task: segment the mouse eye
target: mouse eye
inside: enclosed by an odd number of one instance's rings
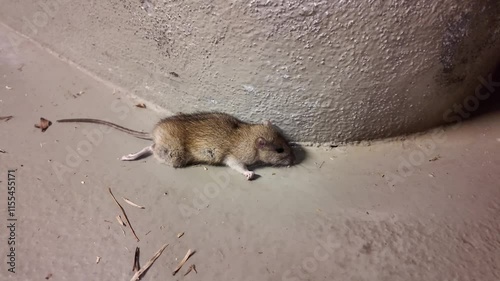
[[[277,148],[276,151],[278,153],[283,153],[284,151],[284,149],[282,148]]]

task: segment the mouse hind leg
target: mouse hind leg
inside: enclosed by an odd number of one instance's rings
[[[161,145],[158,145],[153,148],[153,152],[155,157],[159,162],[169,164],[176,168],[186,167],[189,161],[186,156],[186,152],[180,147],[169,147]]]
[[[145,157],[150,156],[152,153],[153,155],[154,148],[154,144],[151,145],[144,148],[138,152],[129,154],[122,157],[121,158],[122,161],[131,161],[138,160]]]

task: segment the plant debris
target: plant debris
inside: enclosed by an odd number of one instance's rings
[[[441,158],[441,156],[439,155],[436,156],[428,160],[430,162],[436,161],[437,160]]]
[[[145,207],[138,205],[129,200],[129,199],[122,197],[123,200],[127,203],[133,206],[141,209],[145,209]]]
[[[140,270],[140,266],[139,261],[140,251],[139,247],[136,247],[136,248],[135,252],[134,257],[133,272],[138,272],[136,271]]]
[[[73,99],[74,98],[77,98],[85,93],[86,92],[82,90],[82,91],[77,92],[76,94],[72,94]]]
[[[186,273],[183,275],[185,276],[191,272],[193,269],[197,275],[197,272],[195,264],[192,264],[188,269]]]
[[[42,132],[45,132],[48,128],[48,127],[52,125],[52,122],[42,117],[41,116],[39,124],[37,124],[33,125],[37,128],[40,128]]]
[[[141,276],[145,271],[149,269],[149,268],[161,254],[168,245],[169,244],[165,244],[142,268],[135,273],[131,280],[131,281],[135,281],[139,280]]]
[[[11,90],[13,88],[7,85],[4,87],[8,90]]]
[[[6,151],[2,149],[0,149],[0,153],[6,153]]]
[[[184,232],[179,233],[177,234],[177,238],[181,238],[184,234]]]
[[[123,221],[120,215],[117,215],[116,218],[119,224],[126,227],[126,225]]]
[[[50,273],[44,278],[47,280],[49,280],[53,275],[54,274]]]
[[[146,105],[143,103],[139,103],[135,105],[136,107],[141,108],[146,108]]]
[[[100,264],[99,263],[101,259],[100,255],[99,257],[98,255],[96,258],[96,264]]]
[[[122,212],[133,234],[137,240],[138,243],[140,241],[135,232],[126,214],[124,209],[123,208],[118,202],[113,194],[110,187],[108,190],[110,194],[114,200],[117,205],[118,205]]]
[[[318,166],[318,164],[316,161],[315,163],[318,167],[318,169],[322,169],[321,168],[325,162],[326,161],[322,161]]]
[[[12,116],[2,116],[1,115],[0,120],[4,120],[6,122],[10,120],[10,119],[14,117]]]
[[[186,254],[184,258],[181,261],[177,267],[173,272],[174,277],[177,272],[178,272],[188,259],[189,257],[195,253],[195,251],[193,251],[190,249],[189,249]]]

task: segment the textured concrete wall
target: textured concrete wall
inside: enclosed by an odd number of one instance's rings
[[[120,85],[172,111],[223,110],[249,121],[272,119],[296,140],[316,142],[339,142],[377,138],[418,131],[443,123],[443,113],[455,103],[460,102],[480,84],[478,76],[488,74],[499,60],[500,4],[497,0],[435,0],[317,1],[267,0],[255,1],[201,0],[171,1],[141,0],[80,1],[58,0],[37,1],[21,0],[17,1],[3,1],[0,16],[4,22],[102,77]]]

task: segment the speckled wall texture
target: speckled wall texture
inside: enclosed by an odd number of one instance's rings
[[[480,75],[487,79],[500,57],[500,2],[495,0],[397,0],[265,1],[192,0],[180,1],[138,0],[83,1],[53,0],[37,1],[4,1],[0,14],[2,21],[74,61],[98,75],[172,111],[223,110],[248,121],[273,120],[297,141],[322,142],[340,142],[379,138],[423,130],[444,122],[443,114],[456,103],[460,103],[481,84]],[[49,15],[44,22],[43,13]]]

